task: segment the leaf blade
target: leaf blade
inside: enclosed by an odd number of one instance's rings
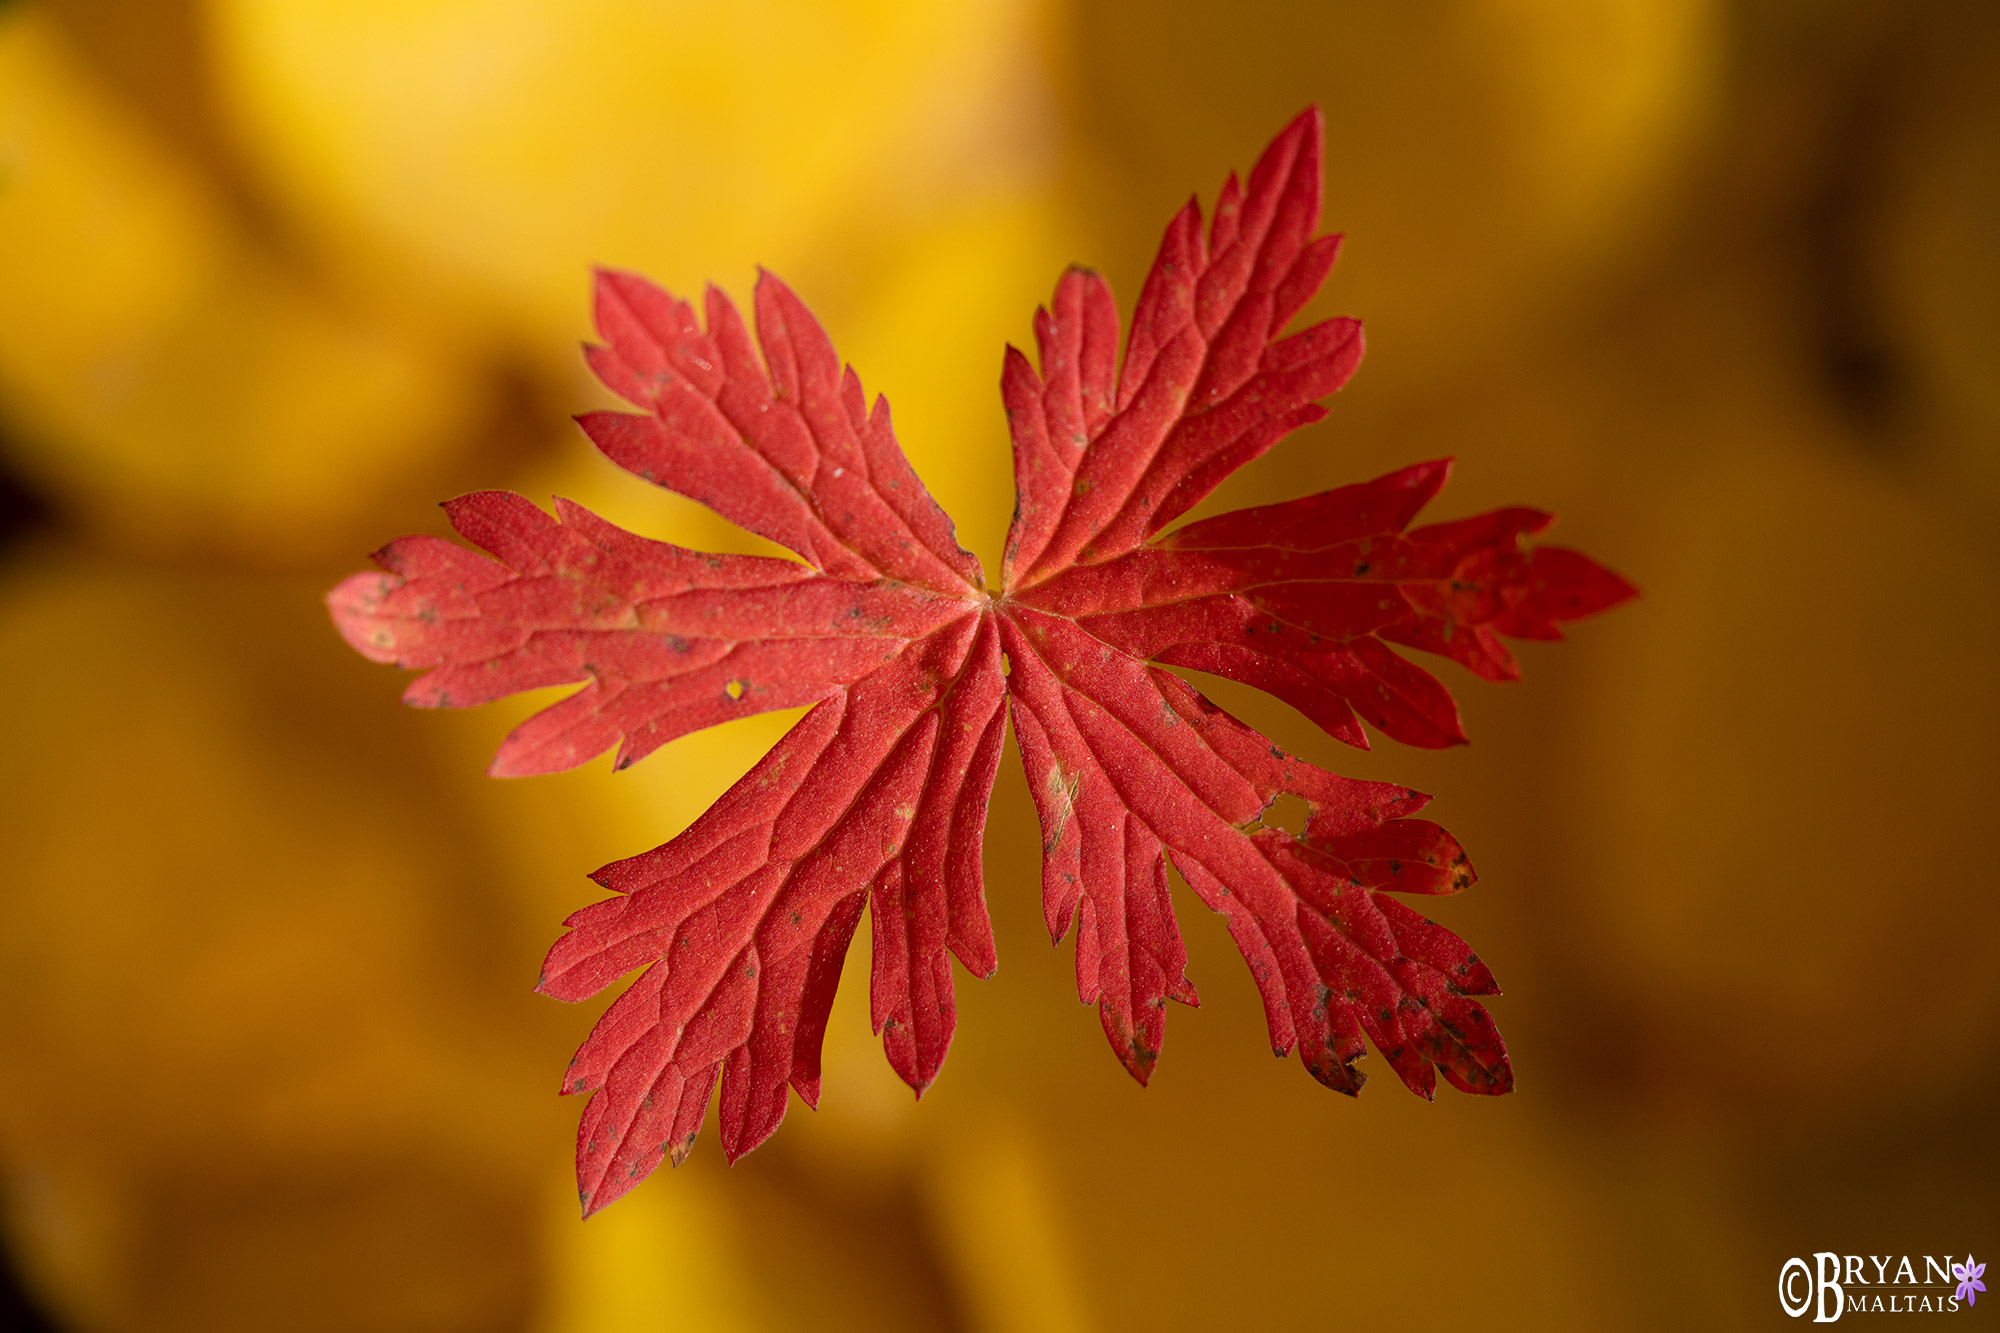
[[[1636,595],[1633,586],[1580,552],[1525,543],[1551,520],[1524,507],[1411,528],[1450,471],[1445,459],[1312,496],[1166,528],[1226,476],[1311,420],[1361,360],[1360,324],[1336,319],[1284,334],[1338,256],[1339,236],[1317,237],[1323,118],[1311,107],[1274,139],[1244,182],[1226,179],[1206,235],[1192,201],[1171,221],[1120,351],[1118,310],[1101,276],[1073,266],[1035,321],[1038,364],[1009,347],[1001,371],[1019,495],[997,597],[902,454],[889,419],[794,292],[763,273],[750,326],[716,288],[695,308],[633,274],[599,271],[591,369],[639,412],[586,413],[582,428],[616,462],[790,548],[806,562],[703,554],[632,535],[561,499],[553,516],[516,494],[478,491],[446,505],[451,524],[479,550],[425,535],[394,541],[326,599],[337,628],[364,657],[422,672],[404,694],[413,706],[462,707],[553,684],[584,687],[516,728],[495,757],[496,775],[558,771],[616,747],[621,768],[675,737],[756,710],[807,705],[805,717],[682,834],[593,876],[612,895],[572,914],[546,956],[537,990],[574,1002],[638,973],[577,1050],[561,1091],[586,1097],[577,1142],[579,1197],[588,1216],[690,1151],[716,1089],[722,1150],[732,1162],[778,1128],[791,1091],[818,1106],[824,1033],[848,948],[865,909],[874,939],[869,1016],[891,1064],[919,1096],[939,1074],[956,1028],[952,958],[980,977],[997,965],[981,862],[987,806],[1011,721],[1042,827],[1043,908],[1053,939],[1076,930],[1076,984],[1122,1064],[1143,1085],[1156,1072],[1168,1001],[1199,1004],[1167,884],[1170,865],[1223,921],[1256,980],[1272,1045],[1335,1090],[1358,1093],[1371,1043],[1413,1092],[1506,1093],[1514,1075],[1482,1000],[1499,987],[1471,946],[1394,895],[1451,896],[1475,882],[1466,853],[1409,788],[1343,778],[1288,754],[1166,668],[1204,670],[1267,690],[1349,744],[1368,745],[1362,722],[1418,746],[1465,740],[1450,692],[1389,645],[1437,652],[1494,681],[1519,674],[1501,637],[1539,639]],[[1283,797],[1307,804],[1302,832],[1266,822]]]

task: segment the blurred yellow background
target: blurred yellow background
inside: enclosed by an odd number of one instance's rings
[[[1764,1327],[1783,1259],[1816,1251],[1983,1255],[1997,1247],[2000,884],[1990,846],[2000,774],[2000,12],[1986,0],[1432,0],[1409,4],[1072,0],[150,0],[0,0],[0,670],[11,705],[0,785],[0,1203],[22,1325],[77,1330],[652,1330]],[[828,1035],[824,1102],[732,1170],[706,1134],[687,1165],[581,1225],[569,1177],[577,1103],[555,1097],[558,1074],[595,1014],[528,994],[561,917],[596,895],[582,872],[666,840],[790,722],[768,716],[678,741],[634,770],[489,782],[485,757],[535,699],[458,715],[399,709],[401,679],[342,646],[318,598],[391,535],[444,530],[434,502],[475,486],[567,495],[644,532],[703,547],[753,549],[721,520],[616,473],[567,420],[607,400],[582,371],[591,263],[745,293],[760,262],[792,281],[896,418],[905,448],[991,571],[1012,501],[997,368],[1068,261],[1097,263],[1129,304],[1171,209],[1241,166],[1308,100],[1329,117],[1327,222],[1349,245],[1315,312],[1367,318],[1370,357],[1329,418],[1225,486],[1204,511],[1275,500],[1449,452],[1462,460],[1439,516],[1525,500],[1647,591],[1643,601],[1524,656],[1525,684],[1490,688],[1446,665],[1475,743],[1454,753],[1348,752],[1273,701],[1218,685],[1227,706],[1325,765],[1431,789],[1484,878],[1438,911],[1494,964],[1520,1091],[1502,1100],[1330,1095],[1268,1051],[1255,992],[1219,923],[1176,887],[1203,1009],[1174,1015],[1161,1073],[1142,1091],[1111,1058],[1040,926],[1032,808],[1011,760],[996,794],[986,862],[1003,969],[960,986],[961,1029],[943,1078],[917,1108],[868,1035],[864,930]]]

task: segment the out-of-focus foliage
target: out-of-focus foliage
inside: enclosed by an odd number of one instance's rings
[[[1982,957],[1994,935],[2000,448],[2000,28],[1982,0],[1457,0],[1434,4],[765,4],[19,0],[0,7],[0,466],[13,538],[0,571],[0,667],[12,708],[0,824],[0,1178],[13,1263],[42,1308],[73,1329],[1114,1328],[1438,1324],[1753,1327],[1769,1317],[1771,1276],[1792,1253],[1993,1249],[1990,1106],[2000,1091],[2000,983]],[[987,846],[1002,973],[960,986],[962,1041],[919,1110],[879,1056],[854,958],[828,1034],[824,1107],[730,1172],[711,1151],[584,1225],[567,1186],[571,1114],[546,1073],[593,1017],[528,995],[548,931],[593,891],[574,871],[658,843],[707,805],[785,726],[771,716],[680,740],[636,768],[501,784],[477,776],[515,711],[416,715],[325,626],[317,593],[390,532],[439,529],[433,503],[477,484],[568,495],[627,525],[697,546],[729,543],[727,525],[614,477],[565,419],[598,401],[576,357],[593,261],[744,291],[758,262],[788,277],[895,411],[905,448],[991,568],[1010,505],[997,365],[1067,261],[1098,263],[1129,303],[1167,212],[1313,98],[1329,111],[1328,219],[1350,242],[1317,312],[1367,317],[1371,354],[1330,417],[1214,497],[1227,508],[1373,475],[1406,458],[1456,452],[1459,513],[1531,497],[1648,594],[1499,693],[1466,683],[1467,750],[1307,753],[1338,770],[1439,790],[1485,881],[1443,919],[1486,942],[1522,1083],[1503,1103],[1332,1098],[1251,1050],[1261,1011],[1219,923],[1179,899],[1203,1004],[1144,1093],[1102,1058],[1095,1016],[1061,998],[1070,962],[1040,944],[1033,809],[1003,779]],[[1253,725],[1300,730],[1252,695],[1215,690]]]
[[[309,542],[318,527],[359,514],[459,431],[473,403],[468,369],[447,350],[424,344],[387,311],[355,311],[324,299],[233,219],[216,189],[118,100],[47,20],[31,9],[11,16],[0,33],[0,124],[5,143],[0,195],[1,380],[16,433],[15,466],[67,497],[108,542],[146,546]]]

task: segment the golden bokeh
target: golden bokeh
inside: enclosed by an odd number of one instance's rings
[[[1991,1133],[2000,1075],[2000,882],[1989,850],[2000,779],[2000,21],[1985,0],[1244,0],[743,0],[0,0],[0,680],[14,702],[0,786],[0,1224],[23,1318],[74,1331],[991,1329],[1764,1327],[1781,1263],[1816,1251],[1985,1255],[1997,1242]],[[745,293],[760,263],[788,278],[895,416],[906,451],[991,570],[1012,501],[997,367],[1069,261],[1097,264],[1129,302],[1170,211],[1215,186],[1309,100],[1328,113],[1327,223],[1349,242],[1316,312],[1367,318],[1370,356],[1329,417],[1225,485],[1204,511],[1278,499],[1449,453],[1461,459],[1444,516],[1525,500],[1646,590],[1642,601],[1522,654],[1527,680],[1497,689],[1447,667],[1475,743],[1452,752],[1346,751],[1274,701],[1220,683],[1221,702],[1321,764],[1430,789],[1484,878],[1438,911],[1494,964],[1520,1089],[1507,1099],[1335,1097],[1269,1053],[1255,990],[1219,923],[1176,887],[1202,1010],[1176,1013],[1160,1074],[1142,1091],[1112,1059],[1041,926],[1033,810],[1011,758],[995,795],[986,859],[1002,972],[959,982],[960,1032],[942,1078],[917,1106],[868,1033],[863,930],[827,1035],[825,1099],[732,1170],[713,1143],[585,1224],[569,1182],[576,1104],[554,1090],[593,1014],[528,993],[562,916],[596,895],[583,871],[666,840],[748,767],[793,715],[757,718],[679,740],[634,769],[492,782],[485,758],[536,699],[460,714],[398,708],[402,680],[342,646],[318,599],[390,536],[443,529],[436,501],[481,486],[569,496],[630,527],[699,547],[766,549],[705,511],[618,473],[567,420],[607,399],[582,370],[592,264]]]

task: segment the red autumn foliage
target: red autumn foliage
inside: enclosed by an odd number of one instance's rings
[[[424,535],[394,541],[328,598],[341,633],[369,658],[427,672],[404,695],[416,706],[470,706],[530,688],[586,683],[506,738],[491,771],[511,776],[570,769],[615,746],[620,768],[687,732],[766,709],[812,706],[782,741],[683,834],[593,876],[614,895],[574,913],[544,964],[539,990],[574,1002],[642,968],[572,1060],[562,1091],[589,1094],[578,1138],[578,1178],[586,1214],[690,1150],[719,1076],[722,1148],[732,1161],[776,1130],[791,1090],[817,1104],[822,1037],[844,957],[865,905],[873,930],[872,1018],[892,1066],[919,1094],[939,1072],[955,1027],[951,955],[981,978],[997,966],[980,867],[986,809],[1011,717],[1044,832],[1044,912],[1053,938],[1077,924],[1077,988],[1134,1078],[1150,1077],[1170,1000],[1196,1004],[1168,892],[1168,859],[1227,925],[1261,988],[1272,1043],[1333,1089],[1357,1092],[1365,1040],[1426,1098],[1438,1073],[1467,1093],[1505,1093],[1513,1081],[1504,1044],[1476,997],[1497,993],[1493,975],[1461,939],[1389,895],[1457,893],[1475,878],[1456,840],[1416,814],[1429,798],[1402,787],[1343,778],[1285,753],[1164,668],[1194,668],[1265,688],[1350,744],[1367,745],[1360,721],[1420,747],[1464,740],[1451,696],[1390,644],[1447,655],[1489,680],[1517,674],[1500,636],[1558,638],[1557,624],[1632,597],[1631,586],[1575,551],[1521,546],[1549,517],[1519,508],[1411,530],[1449,465],[1426,463],[1363,484],[1163,530],[1229,474],[1323,411],[1362,358],[1361,325],[1342,318],[1283,333],[1333,265],[1339,237],[1318,237],[1322,119],[1315,108],[1282,131],[1243,184],[1226,181],[1205,237],[1194,202],[1175,216],[1137,303],[1120,366],[1116,306],[1101,277],[1072,268],[1035,322],[1040,369],[1009,347],[1001,384],[1015,447],[1018,504],[997,593],[903,457],[882,398],[871,404],[803,303],[769,274],[756,285],[754,337],[729,299],[711,287],[703,312],[628,273],[599,275],[592,369],[640,412],[585,414],[583,430],[615,462],[791,549],[804,561],[701,553],[632,535],[560,499],[554,517],[513,493],[477,492],[446,505],[454,528],[487,554]],[[1262,822],[1281,794],[1303,798],[1311,813],[1301,836]]]

